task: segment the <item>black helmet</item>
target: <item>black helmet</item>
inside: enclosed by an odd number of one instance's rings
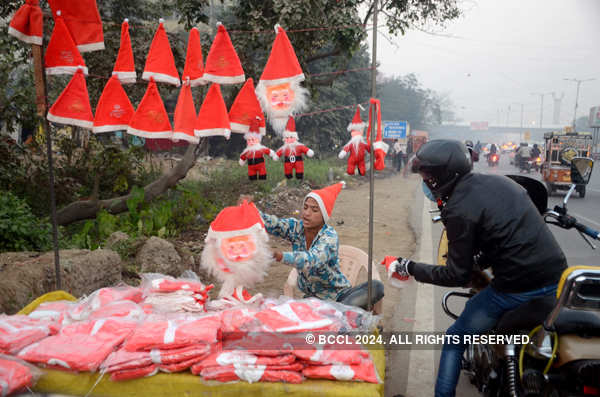
[[[418,151],[412,161],[411,170],[415,173],[421,173],[425,182],[437,198],[444,199],[448,197],[458,180],[464,175],[470,172],[472,168],[472,163],[471,156],[465,145],[459,141],[453,140],[433,140],[424,144]]]
[[[474,148],[473,142],[470,140],[465,140],[465,142],[464,143],[467,148],[471,150]]]

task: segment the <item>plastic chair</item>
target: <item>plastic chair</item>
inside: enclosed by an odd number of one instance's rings
[[[347,245],[340,245],[338,253],[340,266],[342,272],[348,279],[352,286],[356,286],[361,268],[364,268],[368,273],[368,255],[362,249]],[[294,267],[290,272],[283,289],[285,295],[294,298],[294,293],[297,289],[297,282],[298,272]],[[383,302],[383,298],[373,306],[373,313],[378,314],[382,313]],[[381,281],[381,278],[374,262],[372,269],[372,279],[375,280]]]

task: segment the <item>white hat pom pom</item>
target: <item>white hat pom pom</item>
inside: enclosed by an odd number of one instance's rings
[[[162,18],[160,18],[159,21],[159,23],[163,23],[166,21]]]

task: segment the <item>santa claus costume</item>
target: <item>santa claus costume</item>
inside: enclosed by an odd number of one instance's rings
[[[226,207],[221,211],[210,225],[201,257],[201,266],[223,283],[219,294],[220,298],[237,296],[236,292],[241,292],[239,286],[251,287],[255,284],[263,280],[267,269],[272,261],[272,257],[268,244],[268,236],[259,212],[253,203],[244,202],[240,206]],[[246,296],[243,300],[248,300]]]
[[[264,146],[260,143],[262,137],[259,131],[260,120],[256,119],[251,122],[249,129],[249,132],[243,135],[247,142],[247,146],[240,156],[239,162],[241,166],[248,164],[248,176],[250,180],[255,180],[257,179],[266,180],[267,176],[264,156],[266,155],[270,156],[274,161],[278,160],[277,154],[271,149]]]
[[[357,167],[360,175],[364,176],[366,172],[365,161],[365,153],[370,151],[370,147],[364,139],[363,133],[365,125],[360,116],[360,108],[358,105],[357,107],[354,118],[348,126],[348,131],[350,131],[352,136],[351,140],[343,147],[338,156],[340,159],[344,159],[349,152],[350,155],[347,162],[347,173],[350,175],[354,175]]]
[[[296,179],[303,179],[304,173],[304,168],[303,155],[310,157],[314,157],[314,151],[298,141],[298,135],[295,126],[294,118],[290,116],[283,134],[285,144],[276,151],[278,158],[284,156],[284,173],[286,178],[291,179],[295,170]]]

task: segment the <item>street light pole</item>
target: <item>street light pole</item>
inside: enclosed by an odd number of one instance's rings
[[[574,111],[573,122],[573,130],[575,133],[576,129],[576,121],[578,104],[578,100],[580,88],[581,83],[595,80],[595,78],[586,79],[582,80],[578,79],[570,79],[566,78],[562,80],[568,81],[572,81],[577,83],[576,96]]]
[[[545,93],[531,93],[531,95],[539,95],[540,97],[541,102],[540,113],[540,119],[539,128],[542,128],[543,124],[543,108],[544,96],[552,94],[551,92],[547,92]]]
[[[520,125],[519,138],[519,142],[523,141],[522,140],[523,124],[524,118],[523,120],[524,112],[524,104],[522,103],[517,103],[515,102],[511,104],[520,105],[521,112],[520,113]]]

